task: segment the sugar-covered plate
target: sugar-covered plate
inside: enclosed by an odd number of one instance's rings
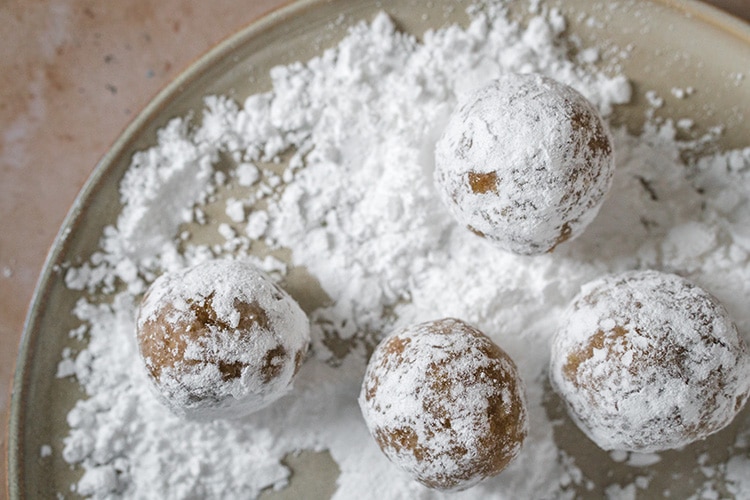
[[[271,88],[270,68],[313,58],[339,42],[350,27],[363,20],[372,21],[381,9],[390,15],[398,30],[421,37],[426,31],[456,23],[466,27],[468,2],[431,1],[305,0],[290,5],[245,28],[204,56],[158,95],[130,125],[99,164],[69,212],[47,260],[28,314],[13,388],[9,446],[9,485],[11,498],[47,498],[105,491],[108,483],[116,493],[126,487],[127,478],[92,474],[82,486],[84,467],[77,465],[73,451],[64,451],[73,425],[82,426],[70,413],[78,401],[87,397],[71,374],[76,353],[86,350],[87,336],[81,333],[81,320],[71,313],[81,298],[105,303],[131,281],[132,269],[122,265],[113,281],[87,290],[80,270],[97,258],[105,228],[116,225],[122,209],[120,187],[136,153],[157,145],[157,133],[175,117],[201,116],[206,95],[225,95],[238,102]],[[627,104],[615,105],[610,120],[614,126],[624,125],[637,135],[645,122],[662,123],[671,118],[679,138],[687,140],[714,133],[713,147],[726,150],[748,146],[750,98],[750,26],[698,2],[633,0],[610,3],[573,0],[512,4],[508,15],[525,26],[529,19],[550,15],[550,8],[558,8],[566,25],[557,35],[567,40],[566,50],[581,49],[581,53],[564,55],[598,74],[624,74],[634,92]],[[731,450],[750,430],[747,410],[730,427],[695,447],[654,457],[605,453],[586,441],[552,396],[545,405],[546,418],[554,424],[560,463],[569,465],[568,489],[582,497],[618,493],[671,494],[675,499],[716,490],[721,495],[736,492],[715,477],[726,473]],[[265,489],[261,496],[284,498],[328,498],[336,491],[339,468],[324,447],[305,445],[299,454],[289,453],[284,461],[294,472],[287,487],[284,477],[277,477],[278,490]],[[215,191],[207,194],[205,211],[183,221],[179,228],[220,253],[232,253],[231,234],[215,226],[232,221],[233,211],[215,207],[238,194],[233,184],[218,183]],[[326,303],[318,282],[302,269],[291,268],[283,282],[308,312]],[[169,203],[149,216],[174,220]],[[731,466],[750,468],[745,450]],[[234,158],[216,158],[217,170],[228,169]],[[281,266],[289,254],[274,254]],[[278,168],[291,156],[284,150]],[[108,449],[116,455],[119,448],[114,444]],[[525,40],[530,51],[535,41]],[[146,240],[132,244],[149,246]],[[338,347],[330,344],[332,356]],[[677,480],[674,471],[683,471]]]

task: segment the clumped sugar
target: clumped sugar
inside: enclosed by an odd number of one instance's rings
[[[457,225],[442,205],[433,186],[433,149],[459,98],[505,72],[537,72],[566,83],[587,97],[605,117],[631,96],[627,75],[608,76],[590,68],[598,53],[584,47],[573,57],[574,42],[564,37],[566,22],[559,12],[534,4],[535,16],[524,26],[508,20],[501,9],[477,10],[466,28],[454,26],[426,33],[420,41],[399,32],[385,13],[352,28],[338,46],[307,62],[273,69],[273,90],[238,103],[221,96],[207,97],[199,126],[188,117],[174,119],[160,132],[156,146],[137,155],[120,188],[124,207],[115,224],[104,231],[99,250],[83,265],[68,269],[66,283],[70,289],[92,292],[104,301],[81,297],[72,313],[87,326],[70,333],[88,339],[85,349],[65,352],[58,373],[75,377],[86,393],[66,417],[71,430],[64,439],[63,459],[85,471],[73,490],[91,498],[246,498],[285,484],[290,474],[280,460],[298,449],[328,450],[340,469],[335,498],[441,498],[393,467],[369,436],[356,403],[369,352],[385,331],[441,317],[458,317],[491,334],[515,362],[527,386],[529,434],[517,459],[500,476],[450,498],[547,498],[572,496],[577,489],[626,493],[648,487],[650,475],[626,485],[593,484],[568,450],[559,449],[554,438],[559,421],[551,419],[545,406],[549,343],[563,309],[585,283],[605,273],[638,268],[657,268],[688,276],[722,300],[744,334],[750,330],[750,316],[745,305],[750,274],[750,149],[708,156],[686,167],[671,123],[648,126],[640,137],[613,130],[617,164],[609,196],[585,234],[535,259],[504,253]],[[320,283],[321,296],[310,302],[312,351],[300,371],[292,393],[249,417],[233,421],[190,422],[171,415],[148,390],[145,372],[136,361],[135,314],[142,292],[159,274],[228,254],[249,260],[282,282],[302,267]],[[748,443],[737,441],[734,458],[713,477],[724,474],[727,491],[743,491]],[[224,223],[210,216],[211,199],[234,185],[221,213],[230,218]],[[267,247],[289,249],[290,263],[253,251]],[[191,236],[196,227],[219,242],[208,245]],[[237,168],[215,168],[222,157]],[[289,164],[274,165],[283,152]]]

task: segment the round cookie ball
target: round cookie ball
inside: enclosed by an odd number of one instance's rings
[[[607,127],[592,104],[571,87],[541,75],[508,73],[470,94],[453,113],[446,128],[435,149],[435,182],[441,198],[456,219],[475,233],[492,241],[505,250],[524,255],[533,255],[552,251],[559,243],[578,237],[595,217],[611,185],[614,168],[613,143]]]
[[[231,260],[214,260],[175,272],[166,273],[157,278],[146,292],[137,315],[137,344],[149,377],[161,401],[176,414],[196,420],[239,417],[263,408],[289,391],[309,346],[309,323],[307,317],[294,300],[262,272],[250,264]]]
[[[590,439],[603,449],[649,452],[678,448],[704,438],[728,425],[745,404],[750,392],[750,359],[744,340],[722,305],[711,295],[690,281],[675,275],[654,271],[632,271],[599,279],[585,285],[569,307],[552,343],[550,375],[552,385],[565,401],[569,414]]]
[[[443,319],[419,324],[398,330],[383,340],[376,348],[369,362],[359,398],[360,408],[370,432],[383,452],[391,461],[428,487],[446,490],[462,490],[499,473],[518,455],[528,431],[527,413],[522,383],[511,358],[479,330],[459,320]]]

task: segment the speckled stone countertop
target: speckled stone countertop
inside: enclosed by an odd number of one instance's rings
[[[6,430],[11,381],[26,311],[47,253],[74,198],[97,163],[123,129],[159,90],[209,48],[260,16],[284,4],[290,0],[218,0],[210,3],[185,0],[135,0],[124,2],[96,2],[92,0],[6,0],[0,3],[0,102],[0,310],[0,449],[0,499],[6,494]],[[750,21],[750,0],[710,0],[713,4]]]

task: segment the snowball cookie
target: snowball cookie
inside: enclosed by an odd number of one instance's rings
[[[198,420],[239,417],[264,407],[289,391],[307,350],[309,342],[309,323],[307,317],[294,300],[263,273],[248,263],[229,260],[213,260],[176,272],[163,274],[153,282],[144,297],[137,316],[137,341],[140,353],[159,398],[176,414]]]
[[[559,244],[580,235],[596,215],[611,184],[614,167],[612,139],[608,129],[593,105],[571,87],[546,77],[533,74],[506,74],[471,94],[452,115],[435,151],[435,182],[441,197],[456,219],[475,233],[492,241],[502,248],[519,254],[532,255],[551,251]]]
[[[750,388],[750,359],[743,339],[722,305],[711,295],[691,282],[675,275],[652,271],[632,271],[596,280],[586,285],[570,306],[552,344],[550,375],[552,385],[565,401],[570,415],[590,438],[603,449],[653,452],[681,447],[706,437],[728,425],[746,402]]]
[[[378,345],[368,365],[359,400],[364,419],[373,437],[388,458],[423,484],[431,488],[461,490],[499,473],[517,456],[528,432],[527,415],[523,386],[513,362],[507,354],[476,328],[456,319],[444,319],[411,326],[394,332]]]

